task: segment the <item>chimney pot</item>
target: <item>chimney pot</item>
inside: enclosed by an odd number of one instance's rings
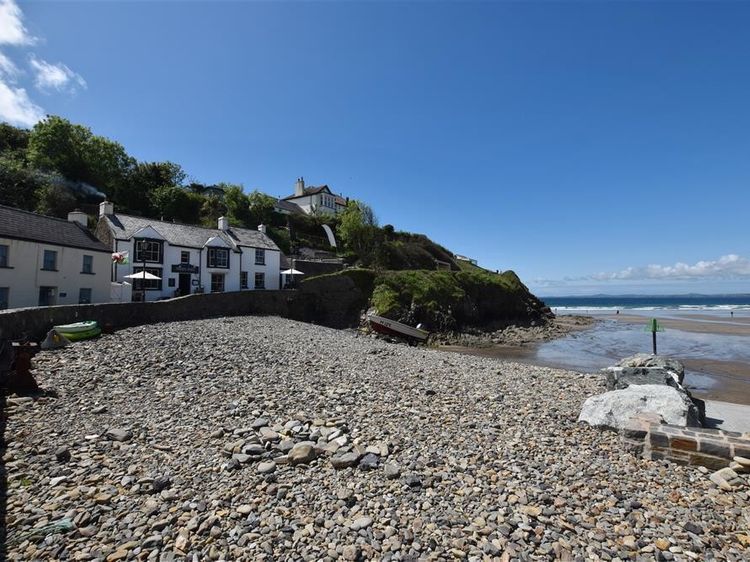
[[[259,231],[264,234],[268,233],[267,232],[267,228],[266,225],[262,224],[259,224],[258,227],[258,231]]]
[[[303,177],[301,177],[297,179],[295,186],[295,196],[300,196],[304,195],[304,194],[305,185]]]
[[[114,204],[106,200],[99,204],[99,216],[102,217],[106,215],[114,215]]]
[[[219,217],[218,222],[218,229],[223,231],[227,231],[229,228],[229,222],[227,217],[221,216],[223,217]]]

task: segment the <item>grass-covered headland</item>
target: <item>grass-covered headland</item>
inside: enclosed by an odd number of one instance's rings
[[[546,322],[551,316],[549,309],[528,290],[512,270],[497,274],[483,270],[469,271],[434,271],[426,270],[380,271],[358,268],[353,268],[338,273],[309,279],[304,284],[318,283],[324,280],[330,283],[337,279],[350,279],[363,296],[363,308],[370,306],[377,314],[413,325],[422,322],[429,330],[444,332],[470,328],[495,329],[511,324],[527,325]]]

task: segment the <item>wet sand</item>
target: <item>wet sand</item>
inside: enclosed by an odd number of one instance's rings
[[[664,328],[692,332],[731,335],[750,336],[750,318],[746,317],[734,318],[721,318],[713,315],[691,314],[685,314],[678,317],[671,317],[659,316],[658,321]],[[611,320],[645,325],[651,317],[645,315],[629,314],[609,314],[598,317]]]
[[[589,326],[589,331],[577,332],[581,337],[566,337],[556,341],[522,346],[498,345],[481,348],[454,346],[441,346],[443,350],[516,362],[583,372],[594,372],[632,353],[650,351],[650,336],[643,334],[637,325],[644,325],[653,315],[667,331],[661,336],[665,346],[661,351],[680,360],[686,367],[686,385],[697,398],[750,405],[750,363],[747,352],[737,350],[745,347],[744,338],[750,336],[750,317],[735,318],[706,314],[681,314],[677,317],[670,316],[667,311],[659,311],[655,314],[609,314],[596,316],[603,321]],[[636,349],[623,348],[617,349],[617,345],[628,337],[640,340],[643,335],[649,340]],[[685,347],[669,349],[669,347],[686,341]],[[745,348],[750,349],[750,338]]]

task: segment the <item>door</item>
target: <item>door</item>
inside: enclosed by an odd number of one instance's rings
[[[56,304],[56,287],[41,286],[39,289],[39,306],[51,306]]]
[[[183,273],[179,275],[178,287],[180,295],[189,295],[191,291],[191,274],[185,274]]]

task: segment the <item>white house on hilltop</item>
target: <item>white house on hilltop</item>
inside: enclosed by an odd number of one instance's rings
[[[87,215],[79,211],[72,211],[66,220],[46,216],[10,207],[0,205],[0,309],[40,306],[109,302],[110,296],[110,273],[111,253],[108,247],[99,241],[87,228]]]
[[[279,200],[276,205],[276,211],[283,213],[291,213],[295,211],[292,205],[297,206],[303,212],[307,214],[319,213],[330,214],[337,214],[343,211],[346,207],[348,200],[340,195],[333,194],[327,185],[306,187],[303,178],[297,178],[295,185],[295,193],[291,195]]]
[[[128,264],[112,264],[112,280],[118,282],[129,281],[126,276],[143,270],[161,279],[134,280],[134,296],[145,290],[145,299],[150,301],[198,292],[224,292],[245,290],[278,289],[280,284],[280,250],[267,235],[263,224],[256,230],[230,227],[226,217],[218,218],[217,230],[115,213],[112,203],[106,201],[100,204],[100,217],[95,234],[115,253],[128,252]]]

